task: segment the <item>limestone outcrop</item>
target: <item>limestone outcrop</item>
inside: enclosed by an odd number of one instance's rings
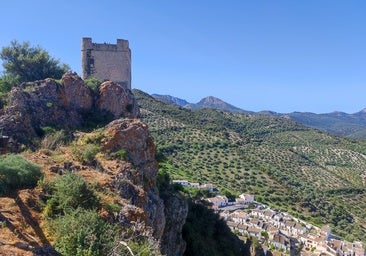
[[[115,118],[126,117],[137,117],[139,112],[138,107],[132,94],[129,90],[115,83],[106,82],[100,87],[100,92],[94,95],[92,91],[76,73],[69,72],[63,75],[61,81],[57,81],[53,79],[48,79],[32,82],[23,83],[18,86],[13,88],[9,94],[9,104],[0,117],[0,130],[3,135],[9,136],[11,141],[16,145],[34,145],[36,138],[42,136],[42,128],[48,126],[65,129],[74,129],[83,125],[92,116],[98,114]]]
[[[155,156],[155,146],[149,134],[147,125],[138,119],[120,119],[112,122],[106,128],[106,138],[101,149],[103,151],[113,152],[124,149],[131,164],[130,168],[126,168],[119,173],[115,178],[115,186],[118,190],[120,197],[125,199],[130,203],[122,209],[121,214],[122,221],[132,222],[141,221],[151,228],[154,239],[160,240],[163,234],[165,224],[164,205],[162,199],[158,196],[158,192],[156,188],[156,182],[158,166]]]
[[[114,82],[108,81],[102,83],[99,90],[99,95],[98,99],[96,103],[98,108],[109,112],[113,114],[114,118],[127,117],[135,117],[139,115],[139,109],[132,94],[130,90]]]
[[[188,205],[185,199],[178,195],[172,193],[164,194],[163,199],[159,196],[156,184],[157,178],[158,164],[155,158],[155,146],[149,134],[148,126],[139,119],[120,119],[112,122],[106,126],[104,139],[101,150],[107,152],[112,152],[124,150],[131,166],[125,166],[115,178],[114,184],[118,191],[121,198],[125,199],[128,203],[124,205],[119,215],[119,221],[128,225],[134,225],[137,223],[144,223],[142,233],[150,232],[164,255],[174,256],[183,255],[186,245],[182,237],[182,228],[188,213]]]
[[[85,85],[83,80],[75,73],[70,72],[63,75],[62,79],[63,89],[64,94],[65,92],[64,102],[65,106],[73,108],[84,111],[89,111],[93,106],[93,98],[90,89]]]

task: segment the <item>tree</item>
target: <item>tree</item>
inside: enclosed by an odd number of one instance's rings
[[[39,46],[35,47],[31,46],[29,42],[18,43],[16,40],[12,40],[10,46],[2,48],[0,55],[1,60],[3,61],[4,75],[0,80],[0,91],[10,90],[14,86],[22,82],[33,81],[48,78],[52,78],[59,79],[69,68],[66,64],[62,64],[57,60],[51,57],[48,52]]]

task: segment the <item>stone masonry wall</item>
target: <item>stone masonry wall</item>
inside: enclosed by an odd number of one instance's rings
[[[128,40],[117,39],[117,44],[102,43],[104,44],[93,43],[91,38],[82,38],[82,75],[83,79],[90,77],[95,77],[103,81],[108,80],[119,83],[129,89],[131,89],[131,53]]]

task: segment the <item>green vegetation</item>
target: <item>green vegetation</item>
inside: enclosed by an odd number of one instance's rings
[[[103,137],[103,136],[99,131],[92,136],[87,136],[83,137],[76,141],[74,141],[71,147],[72,152],[75,158],[79,161],[88,164],[86,163],[91,163],[95,158],[96,154],[100,152],[100,144]]]
[[[89,256],[106,255],[113,247],[116,242],[115,240],[118,235],[118,230],[116,225],[112,225],[106,222],[99,216],[97,212],[80,208],[72,210],[66,215],[61,216],[50,221],[50,228],[55,238],[55,242],[54,246],[58,251],[64,255]]]
[[[84,80],[85,85],[86,85],[91,89],[93,93],[97,93],[102,82],[97,78],[93,77],[90,77]]]
[[[0,91],[9,91],[12,87],[21,83],[22,82],[26,82],[39,80],[47,78],[59,78],[70,68],[64,64],[60,64],[60,62],[49,55],[47,51],[38,46],[36,47],[30,46],[30,42],[19,43],[14,39],[8,47],[3,47],[1,52],[0,57],[3,62],[3,66],[5,70],[5,74],[0,81]]]
[[[51,57],[47,51],[38,46],[36,47],[31,46],[29,42],[23,42],[21,45],[18,41],[14,40],[10,42],[10,46],[3,47],[0,53],[0,58],[3,62],[4,72],[0,78],[0,108],[2,108],[8,103],[7,94],[13,87],[18,85],[23,82],[29,82],[49,78],[61,78],[64,73],[70,69],[66,64],[62,64],[57,60]],[[48,103],[47,107],[51,107]]]
[[[128,250],[126,246],[121,246],[121,241],[126,241],[126,243],[136,255],[160,255],[146,237],[122,225],[118,225],[108,222],[98,215],[98,211],[102,205],[107,206],[106,210],[116,211],[120,211],[120,206],[116,204],[111,204],[101,203],[96,190],[83,179],[82,176],[72,173],[68,173],[58,177],[52,182],[44,182],[41,186],[43,193],[42,197],[44,201],[43,213],[46,218],[48,233],[51,234],[55,241],[54,246],[56,250],[64,255],[81,256],[90,256],[109,255],[112,251],[117,255],[128,255]]]
[[[112,113],[108,111],[104,110],[98,109],[95,107],[93,107],[92,110],[86,113],[83,113],[83,119],[84,121],[83,126],[83,130],[89,132],[93,131],[95,129],[103,127],[113,120],[114,120],[114,117]]]
[[[64,215],[73,210],[79,208],[94,210],[99,207],[99,199],[89,185],[81,176],[71,173],[59,177],[51,184],[46,188],[49,194],[46,206],[44,210],[44,216],[54,216],[60,214]]]
[[[86,163],[90,163],[95,158],[96,154],[100,151],[100,147],[98,145],[94,144],[87,144],[83,145],[74,145],[72,149],[72,151],[74,155],[78,161]]]
[[[41,167],[36,165],[29,162],[20,155],[11,154],[0,157],[0,195],[2,196],[7,195],[14,192],[19,189],[26,188],[31,188],[36,186],[38,181],[43,177],[43,173],[41,171]]]
[[[100,204],[99,200],[95,192],[85,180],[81,176],[71,173],[58,177],[53,183],[46,183],[42,185],[45,192],[46,204],[43,211],[44,215],[48,217],[49,231],[55,237],[55,248],[64,255],[104,255],[112,249],[118,234],[117,228],[103,220],[96,211]]]
[[[148,125],[157,147],[158,156],[164,155],[166,159],[159,165],[174,179],[185,179],[201,183],[212,183],[227,194],[235,195],[246,192],[255,194],[256,200],[320,226],[326,224],[331,224],[334,233],[348,239],[356,239],[365,241],[366,225],[366,182],[365,178],[366,160],[366,142],[334,136],[306,127],[286,118],[266,115],[256,115],[232,113],[209,109],[189,110],[165,104],[138,90],[133,90],[134,94],[141,108],[141,117]]]

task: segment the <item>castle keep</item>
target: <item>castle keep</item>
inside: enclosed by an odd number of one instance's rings
[[[91,38],[82,38],[82,75],[83,79],[90,77],[95,77],[102,81],[109,80],[116,82],[130,89],[131,89],[131,53],[128,40],[117,39],[117,44],[102,43],[104,44],[93,43]]]

